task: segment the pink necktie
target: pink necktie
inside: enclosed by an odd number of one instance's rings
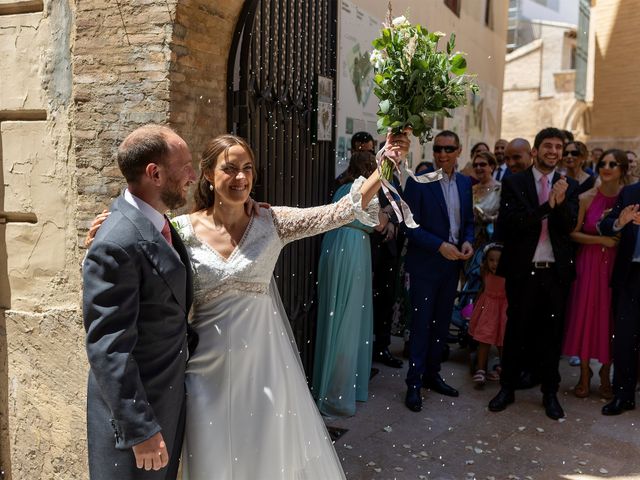
[[[170,245],[172,245],[171,232],[168,219],[165,218],[165,223],[161,231],[161,233]]]
[[[550,192],[549,184],[547,175],[542,175],[540,181],[541,183],[538,195],[539,204],[541,205],[548,201]],[[545,217],[542,221],[542,227],[539,239],[539,243],[545,241],[548,237],[548,219]]]

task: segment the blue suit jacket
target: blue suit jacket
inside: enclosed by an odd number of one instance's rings
[[[616,288],[624,286],[629,272],[635,248],[636,241],[640,228],[631,222],[621,229],[621,236],[612,275],[611,285]],[[613,225],[623,209],[629,205],[636,204],[640,204],[640,182],[624,187],[621,191],[615,206],[609,214],[599,223],[599,229],[602,234],[611,236],[616,234],[613,229]]]
[[[420,184],[409,178],[406,185],[404,193],[405,200],[410,207],[415,220],[420,226],[414,229],[409,228],[405,229],[409,242],[406,260],[406,270],[413,275],[424,276],[431,269],[444,262],[449,262],[437,251],[442,243],[448,241],[450,225],[445,199],[439,182]],[[460,200],[460,215],[459,248],[465,241],[473,244],[474,236],[474,219],[473,215],[471,181],[469,177],[456,173],[455,178]]]

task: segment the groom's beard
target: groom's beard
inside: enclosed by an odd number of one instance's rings
[[[179,208],[185,205],[187,202],[186,196],[182,187],[177,181],[171,180],[165,187],[161,192],[161,199],[166,206],[171,210]]]

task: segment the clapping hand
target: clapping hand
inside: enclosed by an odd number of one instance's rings
[[[568,187],[568,183],[565,177],[563,176],[554,184],[550,193],[549,198],[549,205],[552,209],[557,205],[562,203],[565,199]]]
[[[632,222],[637,225],[640,225],[640,204],[633,204],[629,205],[622,210],[616,222],[618,228],[622,228],[629,223]]]

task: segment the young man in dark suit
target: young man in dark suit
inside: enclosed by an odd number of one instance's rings
[[[434,138],[433,150],[436,167],[442,169],[444,177],[440,182],[420,183],[408,179],[405,190],[405,199],[412,211],[419,228],[405,230],[409,241],[405,264],[409,276],[411,300],[413,309],[410,330],[410,359],[406,381],[408,388],[404,404],[411,410],[417,412],[422,409],[421,386],[448,396],[458,396],[458,391],[446,383],[439,374],[443,348],[447,338],[461,268],[464,261],[473,255],[473,220],[471,182],[469,178],[456,172],[456,166],[461,150],[459,138],[455,132],[444,130]]]
[[[612,276],[611,284],[613,291],[614,325],[613,351],[614,375],[613,379],[614,399],[602,408],[602,415],[616,415],[635,408],[635,390],[638,373],[638,353],[640,333],[640,236],[639,232],[640,218],[640,182],[622,188],[616,205],[609,214],[599,225],[600,232],[605,235],[621,235]]]
[[[172,480],[176,478],[184,431],[185,396],[184,377],[188,357],[187,318],[192,296],[191,267],[185,247],[163,212],[185,205],[188,186],[196,180],[189,150],[184,140],[166,126],[149,125],[137,129],[126,138],[118,149],[118,164],[129,187],[112,204],[111,213],[101,226],[87,254],[83,268],[83,308],[87,353],[90,365],[87,400],[87,430],[90,479],[95,480]]]
[[[535,165],[522,172],[503,179],[499,217],[499,225],[504,247],[497,273],[506,278],[506,292],[509,305],[502,361],[501,390],[489,403],[489,410],[495,412],[501,411],[514,401],[514,391],[518,386],[522,370],[530,371],[540,380],[545,412],[549,418],[558,419],[565,416],[557,396],[560,377],[558,369],[564,325],[565,305],[570,285],[576,275],[570,238],[577,221],[578,208],[577,183],[557,173],[555,169],[562,156],[564,140],[563,131],[553,128],[545,128],[537,134],[532,151]]]

